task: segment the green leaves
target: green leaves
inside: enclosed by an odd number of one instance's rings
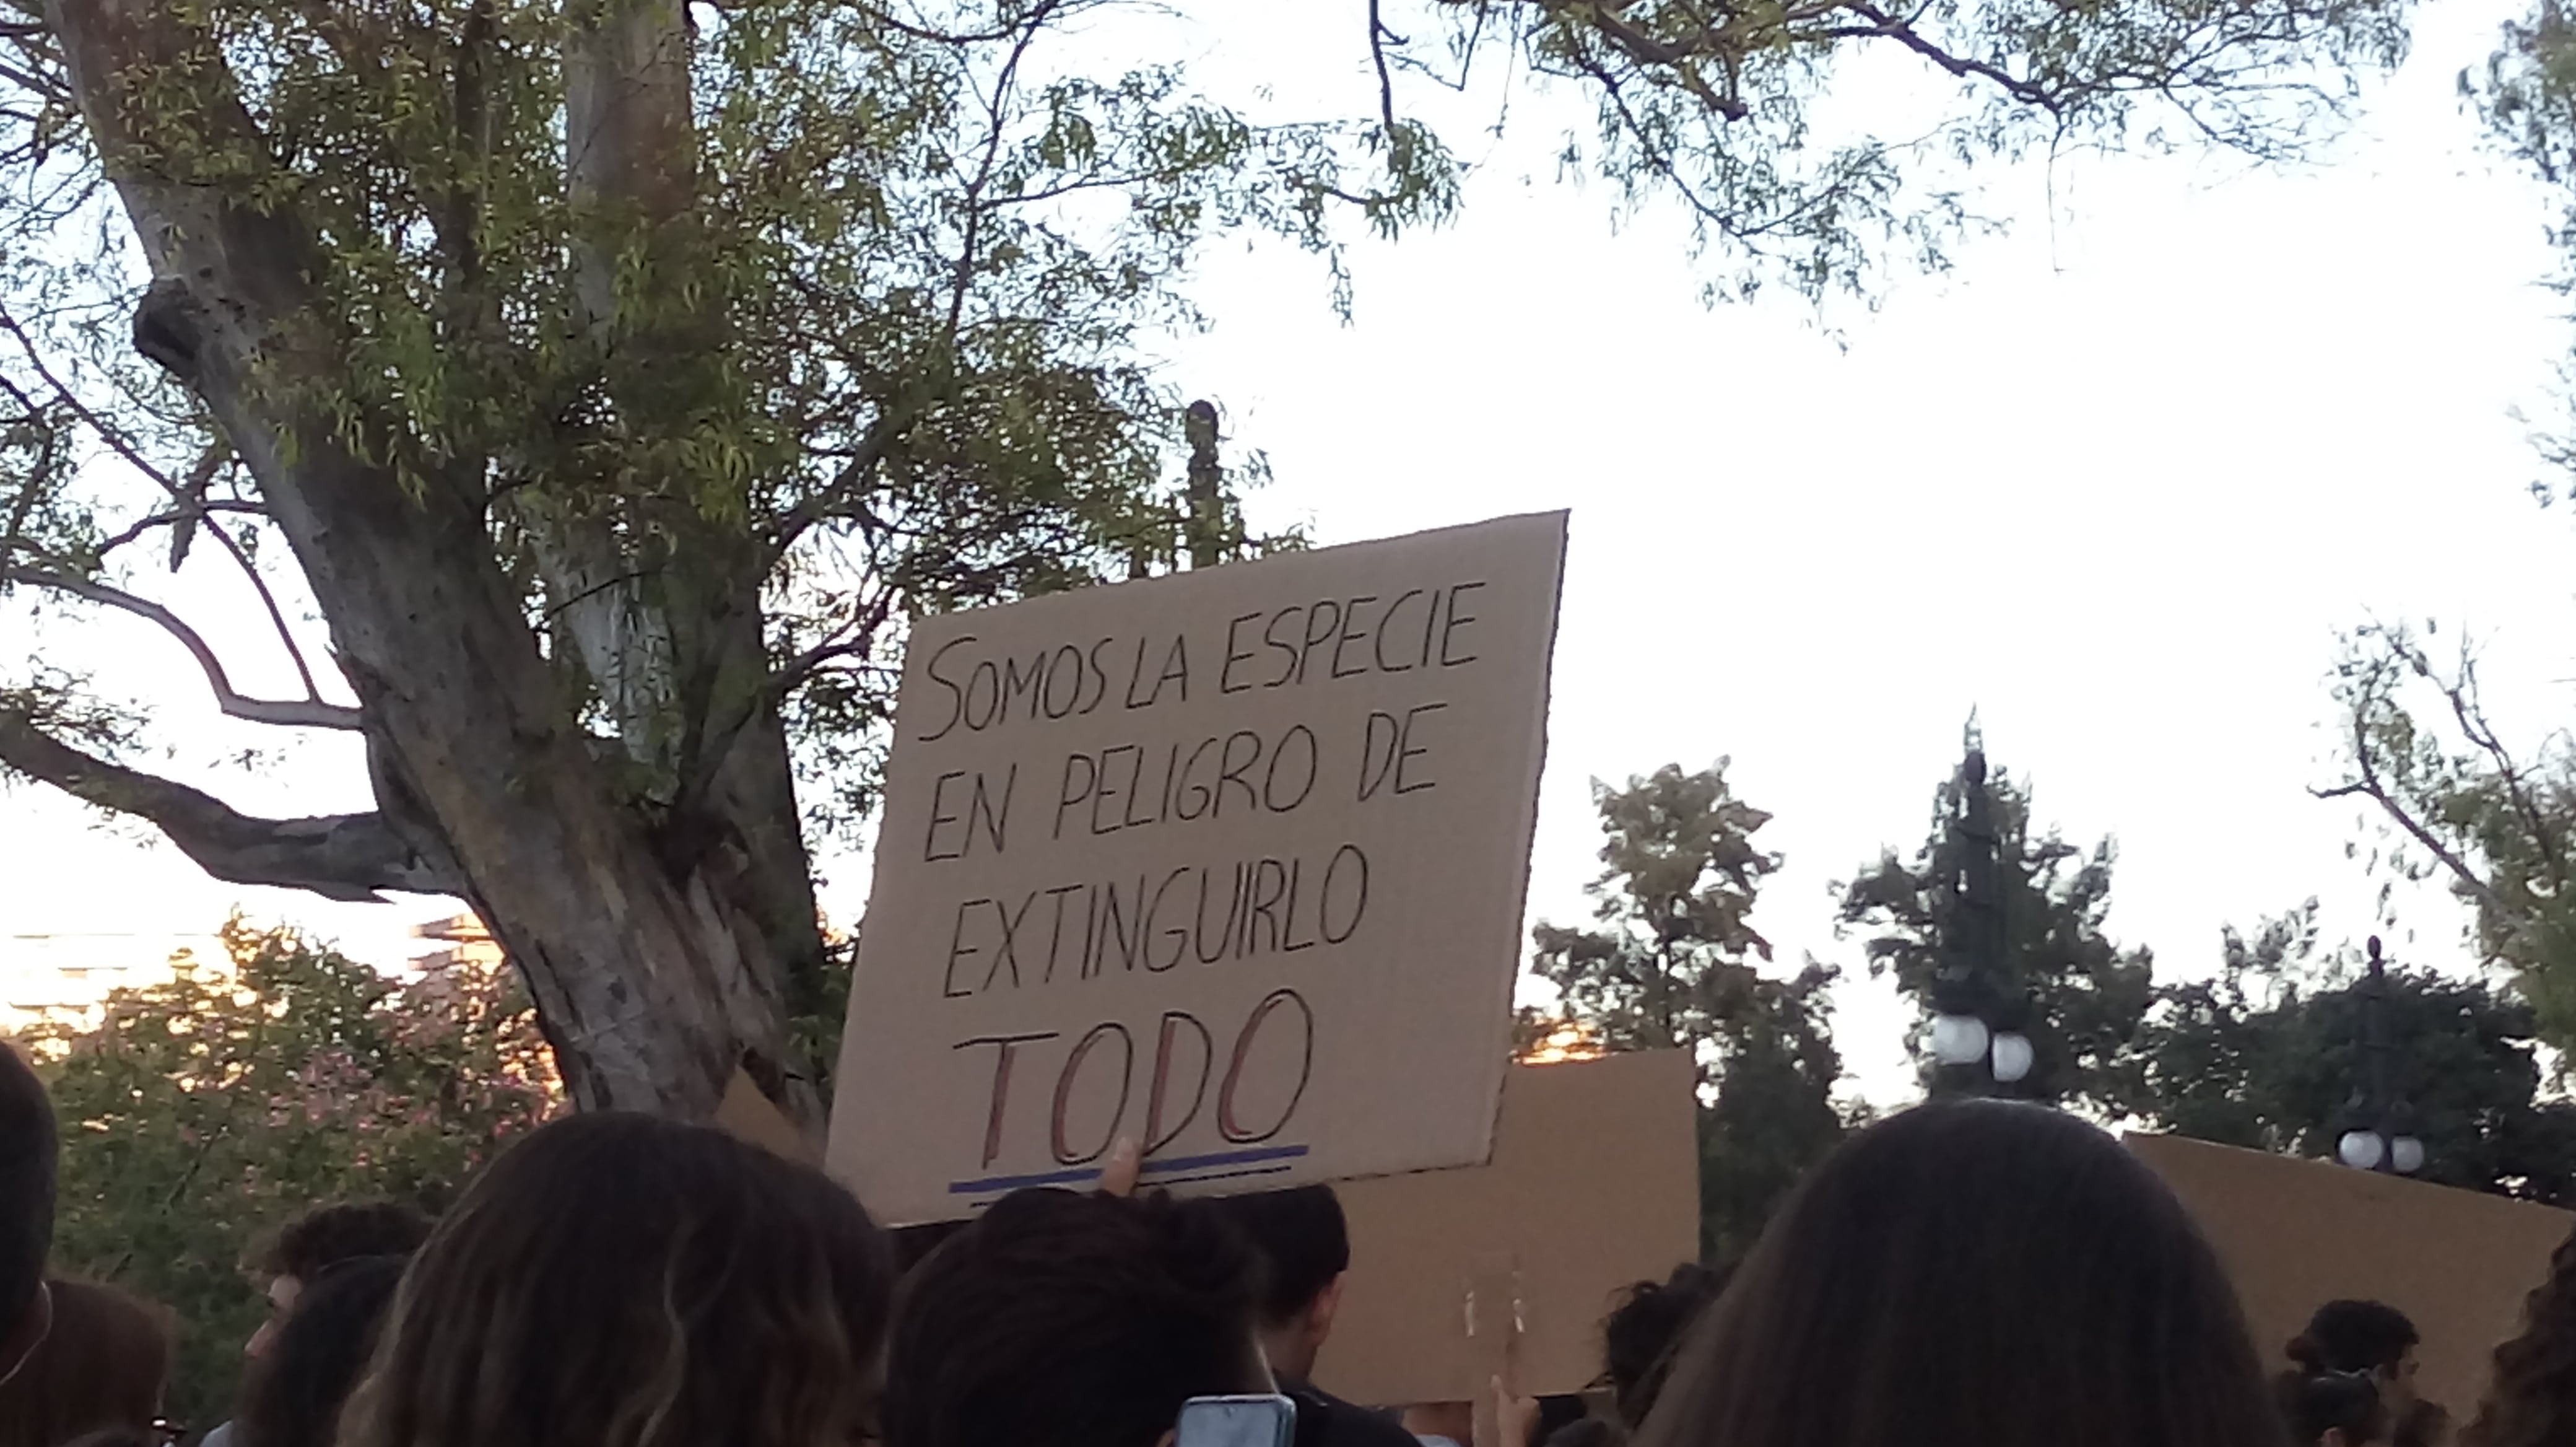
[[[1691,1048],[1714,1040],[1722,1013],[1741,998],[1752,957],[1770,958],[1770,945],[1746,922],[1762,879],[1779,868],[1780,856],[1758,850],[1750,839],[1771,817],[1733,797],[1721,761],[1711,769],[1688,774],[1671,764],[1621,790],[1596,782],[1593,790],[1603,824],[1603,875],[1589,889],[1600,928],[1582,931],[1541,924],[1536,928],[1533,971],[1560,989],[1568,1009],[1612,1049]]]
[[[1704,1251],[1723,1257],[1748,1249],[1770,1212],[1804,1170],[1840,1140],[1846,1122],[1831,1096],[1842,1069],[1831,1039],[1828,991],[1838,972],[1813,961],[1787,981],[1763,975],[1751,961],[1770,959],[1771,947],[1747,922],[1762,881],[1781,866],[1780,855],[1757,848],[1751,839],[1772,817],[1732,795],[1722,760],[1709,769],[1685,773],[1676,763],[1618,789],[1595,781],[1594,792],[1603,827],[1603,874],[1587,891],[1595,901],[1595,929],[1537,925],[1532,970],[1562,992],[1559,1017],[1525,1016],[1521,1032],[1526,1045],[1561,1020],[1607,1050],[1684,1048],[1700,1061],[1707,1100],[1701,1119]]]
[[[2326,1158],[2332,1156],[2347,1102],[2364,1077],[2362,1003],[2353,951],[2318,949],[2315,900],[2286,915],[2266,920],[2252,939],[2228,929],[2222,966],[2215,978],[2161,988],[2156,1010],[2137,1041],[2138,1092],[2121,1103],[2155,1127],[2225,1144]],[[2425,1178],[2444,1184],[2563,1205],[2576,1200],[2576,1104],[2544,1097],[2533,1007],[2490,982],[2401,967],[2388,973],[2385,1022],[2391,1090],[2415,1109],[2415,1130],[2427,1147]]]
[[[2008,1017],[1995,1023],[2023,1028],[2033,1042],[2037,1060],[2016,1093],[2053,1104],[2083,1101],[2099,1105],[2120,1099],[2126,1047],[2149,1007],[2152,957],[2147,950],[2122,951],[2104,933],[2115,853],[2108,839],[2086,852],[2057,835],[2033,833],[2029,792],[1997,767],[1987,783],[1998,844],[2003,950],[1993,982],[2001,992]],[[1840,927],[1865,932],[1870,972],[1889,976],[1929,1014],[1931,989],[1962,906],[1957,885],[1970,844],[1958,823],[1968,780],[1963,766],[1938,790],[1932,835],[1909,862],[1885,851],[1876,865],[1841,887]]]
[[[499,1145],[552,1113],[552,1070],[517,982],[487,966],[464,961],[407,984],[283,931],[258,932],[236,918],[224,927],[226,960],[177,959],[171,981],[112,995],[95,1027],[41,1026],[31,1032],[65,1129],[56,1267],[125,1284],[176,1309],[184,1324],[169,1410],[193,1426],[210,1426],[228,1404],[244,1341],[264,1310],[244,1266],[261,1236],[312,1205],[351,1199],[402,1199],[435,1211]]]
[[[2512,969],[2519,989],[2538,1011],[2539,1029],[2556,1044],[2576,1043],[2576,754],[2565,732],[2545,733],[2533,747],[2517,748],[2486,712],[2474,653],[2464,643],[2455,659],[2437,664],[2422,633],[2400,626],[2372,625],[2350,634],[2336,671],[2335,698],[2343,713],[2344,782],[2317,791],[2322,798],[2351,798],[2375,809],[2388,843],[2370,862],[2403,880],[2438,879],[2472,908],[2471,941],[2486,958]]]

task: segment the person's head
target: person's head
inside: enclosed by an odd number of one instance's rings
[[[267,1243],[254,1264],[254,1274],[261,1279],[269,1308],[267,1317],[245,1345],[246,1354],[256,1359],[263,1355],[307,1284],[326,1270],[344,1262],[370,1257],[410,1255],[426,1240],[432,1227],[428,1217],[411,1207],[394,1202],[338,1203],[313,1209],[291,1221]]]
[[[1683,1344],[1640,1440],[1649,1447],[2020,1447],[2278,1447],[2282,1428],[2234,1293],[2210,1247],[2161,1180],[2102,1131],[2057,1111],[1992,1101],[1921,1106],[1858,1133],[1808,1176]]]
[[[50,1301],[43,1280],[51,1245],[57,1159],[56,1125],[49,1097],[28,1063],[7,1042],[0,1042],[0,1383],[11,1377],[50,1328]]]
[[[1316,1357],[1331,1332],[1351,1254],[1346,1218],[1337,1195],[1327,1184],[1218,1199],[1213,1207],[1243,1233],[1261,1260],[1263,1286],[1257,1304],[1263,1344],[1270,1366],[1282,1376],[1302,1380],[1312,1377]]]
[[[55,1447],[85,1433],[112,1428],[149,1432],[159,1414],[172,1353],[169,1314],[110,1286],[58,1279],[48,1283],[54,1326],[14,1378],[0,1385],[0,1447]]]
[[[812,1447],[857,1441],[867,1426],[892,1279],[884,1240],[856,1201],[822,1174],[715,1130],[622,1113],[583,1114],[544,1126],[502,1154],[448,1211],[406,1270],[367,1373],[343,1412],[339,1447],[659,1447]]]
[[[2394,1418],[2369,1372],[2325,1370],[2290,1373],[2282,1382],[2283,1406],[2297,1447],[2383,1447],[2391,1441]]]
[[[1620,1420],[1632,1429],[1644,1421],[1662,1385],[1673,1352],[1687,1330],[1720,1295],[1728,1279],[1729,1271],[1689,1262],[1676,1268],[1665,1282],[1638,1281],[1603,1324],[1606,1376]]]
[[[146,1431],[123,1427],[112,1427],[85,1434],[67,1443],[63,1447],[168,1447],[167,1434],[157,1430]]]
[[[902,1285],[888,1360],[883,1435],[884,1447],[1157,1447],[1190,1397],[1267,1391],[1271,1384],[1254,1336],[1259,1263],[1239,1233],[1205,1202],[1121,1198],[1036,1189],[1012,1194],[930,1255]]]
[[[2464,1447],[2560,1447],[2576,1437],[2576,1232],[2555,1248],[2548,1277],[2525,1297],[2521,1333],[2494,1349],[2487,1394],[2461,1439]]]
[[[405,1268],[405,1256],[366,1256],[325,1267],[308,1279],[297,1302],[249,1373],[233,1439],[242,1447],[331,1447],[342,1408],[366,1365]]]
[[[2401,1415],[2412,1410],[2417,1400],[2416,1382],[2420,1336],[2412,1321],[2398,1309],[2376,1301],[2336,1300],[2317,1308],[2304,1332],[2288,1345],[2289,1359],[2307,1374],[2362,1373],[2372,1378],[2379,1398],[2391,1411]]]

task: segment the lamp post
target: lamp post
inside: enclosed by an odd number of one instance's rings
[[[1942,1074],[1958,1093],[1994,1094],[2027,1078],[2036,1060],[2032,1042],[2019,1028],[2022,1011],[2008,1008],[1998,984],[2006,942],[1999,855],[2001,842],[1993,822],[1985,756],[1972,746],[1963,765],[1964,788],[1956,805],[1955,832],[1963,846],[1954,857],[1951,884],[1956,906],[1943,931],[1942,958],[1932,983],[1932,1051]]]
[[[2360,1006],[2360,1079],[2343,1113],[2335,1151],[2341,1163],[2357,1169],[2409,1176],[2419,1173],[2425,1164],[2425,1147],[2414,1131],[2414,1111],[2390,1086],[2389,1067],[2393,1044],[2389,1041],[2386,1015],[2388,988],[2380,938],[2368,939],[2368,970],[2357,990]]]

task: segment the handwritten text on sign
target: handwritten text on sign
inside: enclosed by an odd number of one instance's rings
[[[875,1210],[897,1222],[953,1216],[1018,1185],[1087,1181],[1122,1134],[1148,1147],[1148,1180],[1174,1185],[1265,1176],[1264,1185],[1472,1163],[1485,1157],[1503,1064],[1563,544],[1563,516],[1523,518],[1042,599],[923,623],[907,654],[882,832],[837,1094],[831,1159]]]

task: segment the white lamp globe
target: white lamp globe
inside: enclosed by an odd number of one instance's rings
[[[2396,1173],[2412,1175],[2421,1170],[2425,1163],[2426,1154],[2424,1146],[2420,1139],[2410,1136],[2398,1136],[2390,1147],[2391,1164]]]
[[[1986,1055],[1989,1045],[1989,1030],[1983,1021],[1973,1016],[1937,1015],[1932,1024],[1932,1049],[1936,1060],[1943,1065],[1965,1065],[1975,1063]]]
[[[2376,1132],[2356,1130],[2344,1133],[2338,1143],[2338,1157],[2346,1166],[2362,1170],[2374,1170],[2379,1167],[2386,1152],[2386,1144]]]
[[[1993,1035],[1991,1065],[1993,1078],[2000,1083],[2015,1083],[2027,1077],[2035,1062],[2035,1049],[2028,1037],[2015,1032],[2004,1032]]]

